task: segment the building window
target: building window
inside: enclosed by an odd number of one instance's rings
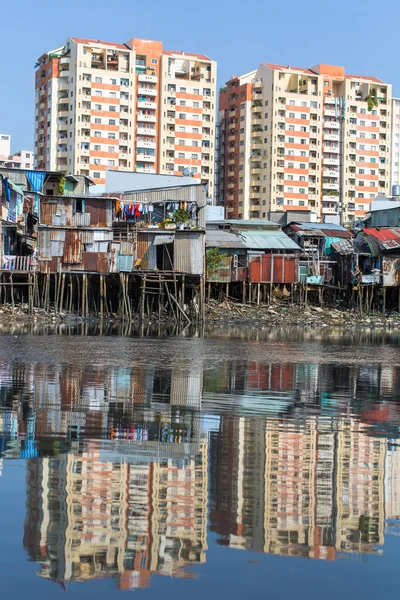
[[[94,90],[94,95],[97,96],[101,97],[102,95],[102,91],[98,90]]]
[[[93,178],[95,179],[99,179],[100,177],[100,173],[98,172],[94,172],[93,174]]]
[[[198,108],[200,107],[200,103],[195,101],[193,102],[193,106],[194,108]]]
[[[295,113],[293,112],[289,112],[289,117],[290,119],[294,119],[295,117]]]
[[[180,100],[179,103],[180,106],[186,106],[186,101],[184,100]]]
[[[93,160],[93,161],[95,165],[100,165],[100,159],[96,158]]]
[[[289,103],[290,106],[295,106],[295,102],[294,100],[290,100]],[[292,114],[294,114],[293,112]]]
[[[181,152],[179,153],[178,154],[178,158],[183,159],[185,158],[185,153]]]
[[[101,146],[99,145],[94,145],[94,151],[99,151],[101,150]]]
[[[110,159],[107,161],[108,165],[109,166],[115,166],[115,161],[112,159]]]
[[[109,132],[108,134],[108,138],[111,139],[115,139],[115,133],[113,133]]]
[[[116,106],[114,105],[110,105],[109,107],[109,111],[112,112],[116,112]]]
[[[302,112],[301,117],[301,119],[304,120],[308,119],[307,118],[307,114],[303,114]]]
[[[179,113],[179,119],[186,119],[186,114],[184,113]]]
[[[305,169],[306,167],[307,166],[303,163],[300,163],[299,167],[301,168],[299,169]]]
[[[158,65],[158,59],[152,58],[152,62],[151,60],[152,64],[156,65],[157,63]]]
[[[116,124],[116,120],[114,119],[109,119],[108,124],[109,122],[109,125],[115,126]]]
[[[95,77],[95,83],[102,83],[102,77]]]
[[[116,98],[116,92],[110,92],[109,95],[110,98]]]
[[[101,132],[99,131],[95,131],[94,133],[94,137],[101,137]]]
[[[186,93],[186,87],[180,87],[179,91],[181,92],[179,93]]]
[[[95,118],[95,124],[101,124],[101,118]]]
[[[178,127],[179,132],[185,132],[186,130],[185,126],[179,126],[179,129]]]

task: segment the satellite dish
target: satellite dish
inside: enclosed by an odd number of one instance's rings
[[[183,175],[186,177],[191,177],[193,176],[193,172],[191,167],[186,167],[183,171]]]

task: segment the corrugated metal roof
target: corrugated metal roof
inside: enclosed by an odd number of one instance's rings
[[[337,252],[341,255],[349,255],[353,253],[354,252],[353,241],[354,240],[343,239],[338,242],[331,243],[331,247]]]
[[[300,250],[300,248],[293,240],[280,230],[250,231],[243,230],[239,232],[247,249],[272,250],[278,249],[289,250]]]
[[[379,243],[381,247],[388,250],[400,248],[400,228],[364,228],[363,231],[367,236],[373,236]]]
[[[246,248],[246,247],[243,241],[237,234],[228,230],[210,229],[206,229],[206,247],[214,247],[238,249],[241,248]]]
[[[323,224],[325,223],[311,223],[291,222],[288,226],[299,235],[308,235],[316,237],[316,236],[321,237],[322,236],[336,238],[349,238],[353,237],[351,232],[347,229],[341,226],[331,223]]]

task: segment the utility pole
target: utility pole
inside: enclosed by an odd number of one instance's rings
[[[344,181],[344,130],[346,111],[346,101],[344,97],[339,97],[335,99],[335,113],[336,119],[339,123],[339,181],[339,219],[340,225],[343,225],[344,203],[343,193]]]

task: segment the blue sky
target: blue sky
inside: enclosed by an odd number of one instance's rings
[[[34,63],[43,52],[63,44],[68,35],[72,36],[123,42],[133,37],[162,40],[165,48],[203,53],[218,61],[218,80],[220,86],[233,74],[240,74],[256,68],[259,62],[272,62],[308,67],[320,62],[343,65],[348,73],[373,75],[393,84],[393,95],[400,94],[400,81],[398,37],[400,14],[400,2],[391,0],[380,4],[374,0],[336,0],[326,3],[319,0],[291,0],[272,2],[268,0],[254,0],[247,2],[236,0],[202,0],[186,4],[181,0],[128,0],[69,0],[62,2],[43,0],[21,0],[3,3],[1,14],[2,20],[0,39],[0,132],[12,134],[12,150],[31,148],[33,143]]]

